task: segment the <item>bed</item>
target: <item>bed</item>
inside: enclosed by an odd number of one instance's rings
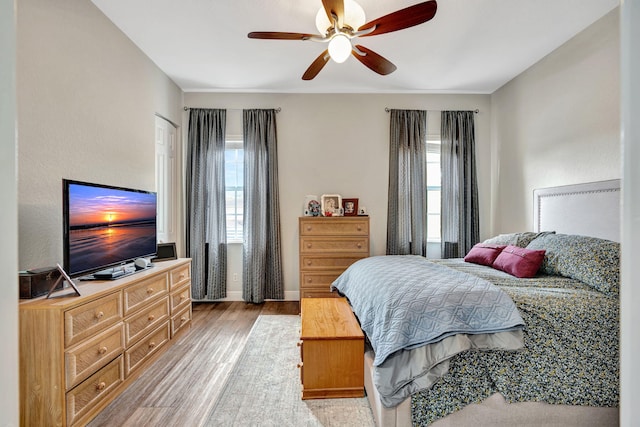
[[[430,260],[413,256],[372,257],[359,261],[343,273],[331,286],[348,298],[371,346],[365,355],[365,388],[378,426],[432,425],[437,427],[492,425],[554,425],[597,426],[618,425],[619,385],[619,180],[534,190],[534,231],[498,235],[479,244],[476,252],[468,254],[468,259]],[[406,291],[396,282],[408,269],[416,269],[404,281],[416,283]],[[447,328],[440,328],[441,320],[434,321],[431,312],[438,312]],[[521,263],[532,259],[540,261],[533,267]],[[431,282],[423,284],[415,277],[430,277]],[[434,309],[421,310],[427,302]],[[398,314],[397,310],[406,306],[408,311]]]

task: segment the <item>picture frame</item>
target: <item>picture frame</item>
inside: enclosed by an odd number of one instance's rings
[[[358,203],[359,199],[357,198],[346,198],[342,199],[342,205],[344,212],[344,216],[357,216],[358,214]]]
[[[342,216],[343,212],[342,203],[342,197],[338,194],[323,194],[321,197],[321,203],[322,215],[327,217],[332,216]]]
[[[156,257],[152,259],[152,262],[159,262],[164,261],[173,260],[177,259],[176,244],[174,243],[157,243],[157,250]]]

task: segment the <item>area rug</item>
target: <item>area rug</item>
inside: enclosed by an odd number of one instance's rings
[[[299,348],[295,345],[299,339],[300,317],[293,315],[260,315],[256,321],[250,333],[245,347],[237,363],[233,368],[222,393],[206,420],[205,426],[366,426],[375,426],[367,398],[324,399],[301,400],[301,388],[298,364],[300,360]]]

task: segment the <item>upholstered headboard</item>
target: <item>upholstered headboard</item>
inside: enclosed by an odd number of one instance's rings
[[[602,238],[614,241],[620,242],[620,232],[621,214],[620,179],[611,180],[580,184],[538,189],[534,190],[534,231],[553,231],[564,234],[576,234]]]

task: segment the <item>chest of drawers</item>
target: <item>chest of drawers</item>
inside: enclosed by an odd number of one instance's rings
[[[300,298],[325,297],[338,296],[330,291],[330,285],[348,266],[358,260],[369,256],[369,217],[299,217],[300,288]]]
[[[190,259],[159,262],[154,268],[113,281],[82,282],[79,286],[81,296],[63,291],[53,294],[50,299],[42,298],[21,301],[19,306],[20,334],[20,400],[21,426],[58,426],[84,425],[118,395],[154,361],[191,322]]]

